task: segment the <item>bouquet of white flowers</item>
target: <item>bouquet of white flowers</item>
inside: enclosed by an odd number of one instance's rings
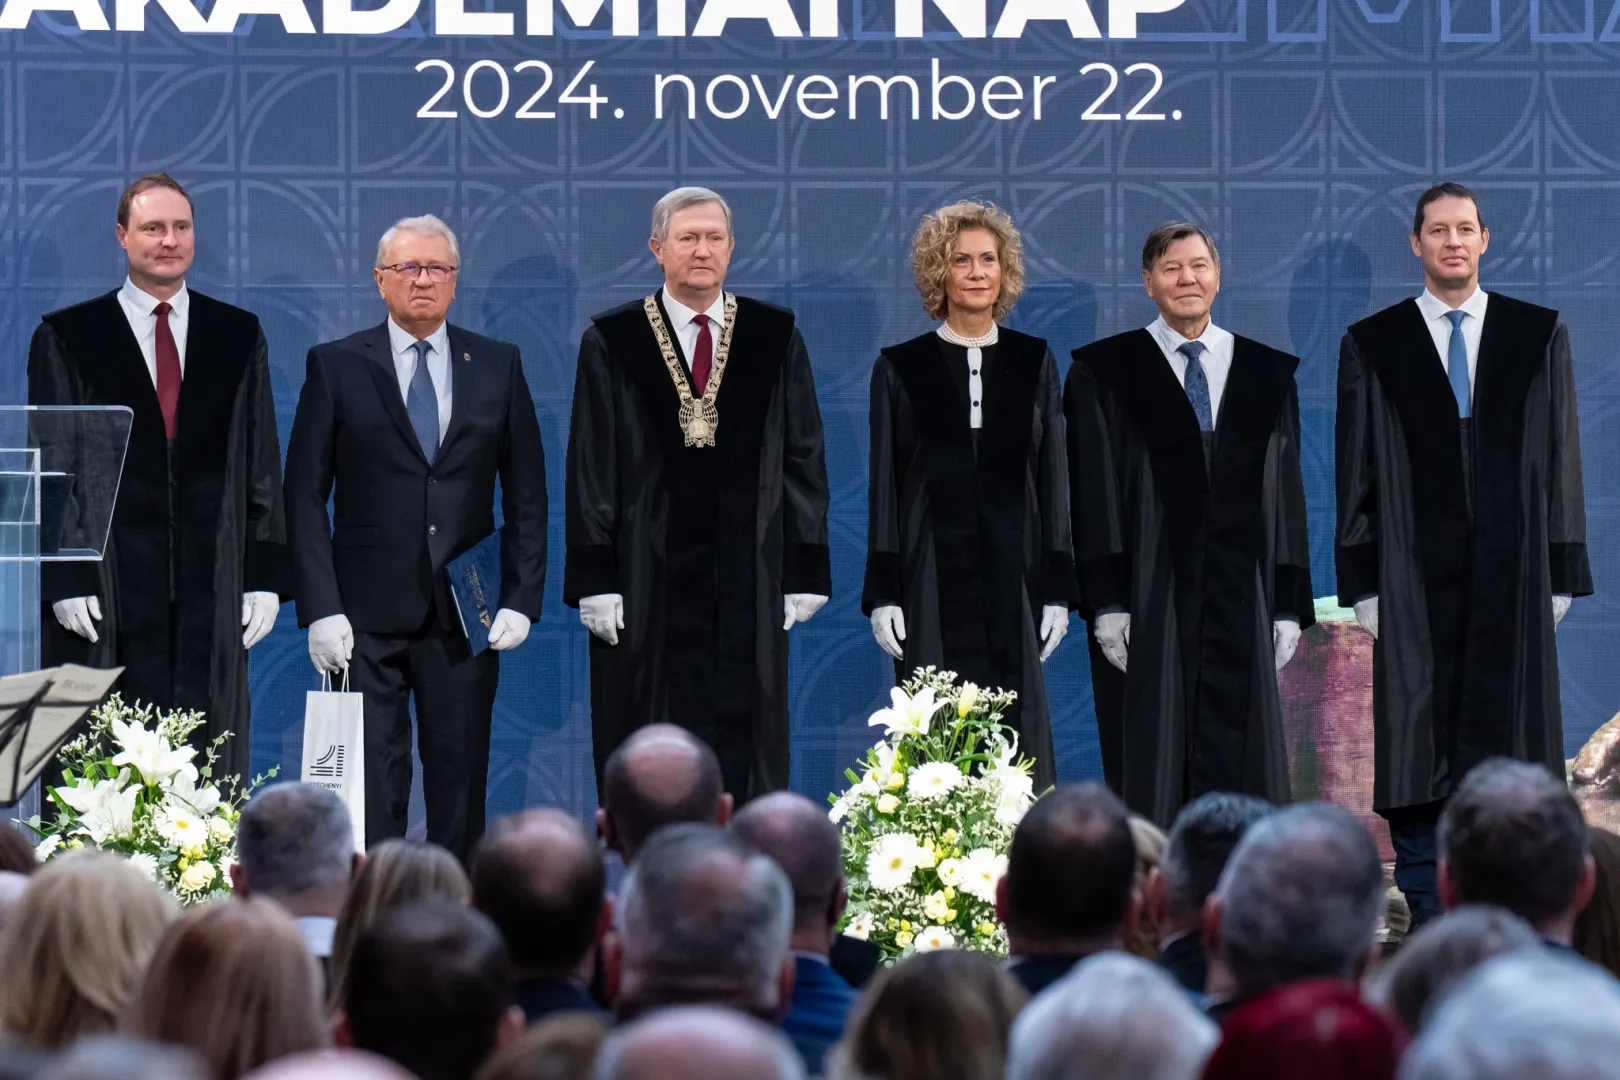
[[[217,753],[230,734],[222,734],[207,747],[201,767],[193,763],[197,753],[185,740],[204,721],[202,712],[157,712],[152,706],[126,705],[117,693],[92,712],[88,731],[65,745],[58,756],[64,772],[64,786],[49,787],[47,797],[57,808],[56,820],[43,824],[38,816],[26,823],[41,838],[36,851],[41,859],[87,846],[122,854],[185,905],[229,895],[228,869],[231,863],[239,808],[267,776],[257,777],[246,787],[236,775],[215,782],[212,775]]]
[[[1005,870],[1012,833],[1034,799],[1031,759],[1018,756],[1016,733],[1001,721],[1015,693],[957,683],[957,674],[926,668],[891,693],[892,705],[875,713],[869,724],[885,726],[887,737],[866,753],[863,774],[845,770],[852,787],[834,797],[829,817],[841,826],[844,867],[851,896],[842,931],[877,944],[888,959],[937,948],[960,948],[1005,956],[1008,942],[995,914],[995,890]]]

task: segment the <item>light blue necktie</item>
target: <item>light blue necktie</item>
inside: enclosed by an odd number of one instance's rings
[[[1471,390],[1468,366],[1466,341],[1462,329],[1462,323],[1467,313],[1461,310],[1453,310],[1445,313],[1452,325],[1448,348],[1448,377],[1457,405],[1459,417],[1465,419],[1471,416]]]
[[[416,366],[408,386],[406,398],[407,414],[426,458],[430,463],[434,461],[439,444],[439,419],[437,398],[429,370],[427,358],[433,347],[427,340],[418,340],[410,346],[417,354]]]
[[[1200,431],[1213,432],[1213,417],[1210,391],[1201,358],[1206,348],[1200,340],[1183,343],[1177,350],[1187,358],[1184,386],[1186,394],[1198,420]]]

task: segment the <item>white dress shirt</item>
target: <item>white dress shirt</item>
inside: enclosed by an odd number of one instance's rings
[[[1467,316],[1462,321],[1461,328],[1466,348],[1471,403],[1489,294],[1478,288],[1457,310],[1465,311]],[[1430,331],[1442,366],[1449,376],[1449,357],[1452,326],[1447,314],[1454,309],[1426,289],[1416,301]]]
[[[317,959],[329,959],[332,954],[337,919],[325,916],[303,916],[296,919],[298,929],[310,953]]]
[[[434,387],[438,407],[439,441],[443,442],[451,418],[452,398],[452,385],[447,324],[441,323],[439,327],[425,339],[431,347],[427,359],[429,377]],[[403,399],[408,402],[410,383],[414,375],[418,356],[414,346],[417,339],[399,326],[390,318],[387,325],[395,370]]]
[[[1188,339],[1169,326],[1161,316],[1146,328],[1159,345],[1178,382],[1185,388],[1187,357],[1177,350],[1191,340],[1198,340],[1206,347],[1201,359],[1209,391],[1212,417],[1218,427],[1222,397],[1233,360],[1235,345],[1234,335],[1209,321],[1198,339]]]
[[[666,286],[661,296],[670,324],[670,329],[678,341],[683,361],[690,372],[700,331],[695,319],[699,313],[674,298]],[[724,323],[725,313],[724,292],[703,314],[709,318],[713,347],[718,348],[720,330]]]
[[[155,388],[157,383],[157,365],[155,353],[156,320],[155,309],[161,300],[137,288],[128,277],[117,294],[118,300],[141,351]],[[182,378],[185,370],[189,307],[189,294],[183,282],[180,289],[169,301],[168,324],[176,346]]]

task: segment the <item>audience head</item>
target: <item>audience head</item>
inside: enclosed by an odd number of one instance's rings
[[[481,841],[472,864],[473,905],[491,919],[506,943],[514,970],[519,976],[568,976],[589,968],[593,950],[606,929],[605,870],[597,841],[576,820],[556,810],[532,810],[497,820]]]
[[[1393,1080],[1405,1046],[1405,1035],[1392,1020],[1360,1000],[1355,987],[1335,979],[1292,984],[1250,1001],[1236,1009],[1224,1022],[1221,1041],[1205,1067],[1203,1080]]]
[[[997,908],[1015,955],[1082,953],[1122,946],[1134,924],[1140,901],[1134,891],[1137,856],[1126,807],[1118,798],[1098,783],[1059,786],[1038,800],[1019,823],[1010,846],[1007,870],[997,890]]]
[[[1006,1080],[1194,1080],[1217,1039],[1217,1027],[1197,1009],[1172,978],[1155,965],[1139,957],[1121,953],[1105,953],[1083,960],[1065,977],[1035,998],[1012,1027]]]
[[[125,1019],[124,1029],[137,1037],[190,1047],[204,1057],[215,1080],[235,1080],[265,1063],[323,1045],[325,1021],[321,1003],[319,970],[292,918],[273,902],[258,898],[208,903],[189,909],[168,931],[153,957]]]
[[[0,872],[14,873],[26,876],[35,872],[39,866],[34,847],[19,831],[8,822],[0,821]]]
[[[375,1055],[350,1049],[328,1049],[283,1058],[250,1074],[247,1080],[415,1080],[411,1075],[394,1063]]]
[[[841,1041],[828,1056],[828,1076],[834,1080],[856,1080],[867,1077],[888,1080],[1001,1080],[1005,1073],[1010,1029],[1028,999],[1024,991],[997,963],[982,954],[964,951],[942,950],[918,953],[880,973],[856,1005]]]
[[[1385,907],[1385,888],[1377,848],[1366,828],[1347,811],[1326,803],[1307,803],[1279,810],[1251,826],[1237,845],[1206,908],[1205,938],[1209,952],[1224,964],[1239,998],[1249,998],[1291,983],[1320,978],[1352,979],[1359,977],[1372,955],[1379,918]]]
[[[773,860],[782,870],[792,888],[794,907],[793,948],[827,954],[847,900],[839,835],[824,809],[798,793],[778,792],[754,800],[738,811],[730,830],[751,847]]]
[[[211,1080],[207,1067],[200,1057],[189,1049],[116,1036],[102,1036],[79,1040],[39,1075],[39,1080]]]
[[[524,1015],[512,1003],[510,962],[497,929],[483,914],[442,900],[428,900],[385,911],[357,942],[351,962],[339,1026],[339,1042],[386,1057],[422,1080],[466,1080],[495,1048],[522,1032]]]
[[[1159,955],[1163,930],[1156,913],[1146,902],[1149,885],[1160,864],[1167,841],[1166,835],[1157,825],[1140,815],[1131,814],[1129,823],[1136,854],[1133,888],[1138,899],[1138,916],[1135,926],[1125,941],[1126,950],[1144,959],[1156,961]]]
[[[596,1058],[608,1034],[606,1025],[594,1016],[575,1013],[558,1015],[537,1024],[496,1051],[476,1073],[474,1080],[585,1080],[592,1075]]]
[[[1170,830],[1157,874],[1151,879],[1147,904],[1157,915],[1163,934],[1197,932],[1201,926],[1205,902],[1216,888],[1230,856],[1249,827],[1276,809],[1270,803],[1250,796],[1224,792],[1210,792],[1183,807]]]
[[[369,849],[336,922],[332,943],[330,1000],[335,1006],[342,1001],[347,989],[347,969],[358,939],[384,911],[429,898],[440,898],[456,904],[467,904],[472,888],[457,858],[440,846],[412,840],[390,839]]]
[[[1545,937],[1568,945],[1576,917],[1593,895],[1595,871],[1588,850],[1587,828],[1581,810],[1565,782],[1540,766],[1503,758],[1487,760],[1469,772],[1445,807],[1438,826],[1438,882],[1441,901],[1447,909],[1467,904],[1494,904],[1520,916]]]
[[[1485,962],[1445,997],[1402,1064],[1401,1080],[1620,1080],[1620,983],[1603,970],[1578,959],[1543,949],[1517,951]]]
[[[642,851],[623,888],[621,925],[605,956],[605,973],[619,1019],[629,1019],[650,1008],[678,1004],[721,1004],[774,1022],[789,1006],[794,965],[789,949],[793,904],[790,884],[774,862],[713,825],[676,825],[660,831]]]
[[[0,936],[0,1033],[37,1049],[55,1049],[80,1038],[112,1031],[138,987],[142,973],[177,911],[148,875],[117,855],[86,850],[55,858],[35,873]]]
[[[618,852],[627,864],[633,862],[651,834],[661,827],[683,823],[712,824],[724,827],[730,820],[734,797],[725,792],[718,758],[707,744],[687,730],[671,724],[652,724],[637,730],[610,755],[603,772],[602,808],[597,813],[598,830],[609,849]]]
[[[1527,923],[1503,909],[1482,905],[1456,909],[1413,934],[1379,973],[1371,995],[1411,1033],[1421,1031],[1431,1005],[1450,987],[1490,957],[1540,945],[1540,938]]]
[[[666,1009],[618,1029],[602,1046],[595,1065],[594,1080],[803,1080],[805,1073],[800,1057],[782,1033],[752,1017],[718,1007],[688,1006]]]
[[[326,788],[300,783],[283,783],[259,790],[249,801],[240,814],[236,844],[237,861],[231,868],[232,887],[239,896],[263,896],[276,901],[296,916],[338,916],[343,905],[360,856],[355,853],[351,819],[341,798]]]
[[[1606,830],[1590,829],[1589,839],[1594,867],[1594,889],[1591,900],[1576,920],[1572,945],[1584,957],[1620,977],[1620,836]]]

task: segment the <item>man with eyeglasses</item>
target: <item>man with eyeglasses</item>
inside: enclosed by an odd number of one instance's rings
[[[234,736],[220,748],[213,777],[248,773],[250,703],[246,653],[272,629],[288,584],[279,454],[266,339],[256,315],[190,289],[187,278],[196,250],[194,207],[187,190],[167,174],[150,174],[131,183],[117,202],[116,237],[127,258],[127,279],[116,291],[45,315],[34,335],[28,360],[29,400],[34,405],[129,406],[134,417],[104,560],[98,562],[52,562],[42,566],[41,591],[56,620],[44,627],[43,660],[125,668],[119,685],[124,698],[166,709],[200,710],[205,716],[191,742],[201,752],[227,731]]]
[[[484,829],[491,718],[501,653],[522,643],[540,612],[546,560],[546,498],[543,447],[518,348],[447,323],[460,263],[457,239],[443,221],[428,215],[400,220],[379,241],[374,277],[389,317],[377,327],[311,349],[288,450],[286,492],[299,624],[308,628],[310,658],[323,673],[346,672],[364,700],[367,843],[405,835],[412,773],[410,700],[414,695],[429,840],[465,858]],[[448,585],[445,564],[491,534],[496,479],[502,491],[501,587],[487,651],[471,656]]]
[[[653,294],[595,316],[580,345],[567,464],[567,563],[563,595],[589,631],[593,740],[599,792],[607,758],[633,731],[664,721],[690,730],[716,750],[726,790],[740,801],[789,786],[788,630],[818,612],[831,593],[827,517],[829,498],[822,428],[808,353],[791,311],[725,291],[725,280],[735,243],[731,210],[720,195],[704,188],[680,188],[653,207],[650,247],[665,280]]]

